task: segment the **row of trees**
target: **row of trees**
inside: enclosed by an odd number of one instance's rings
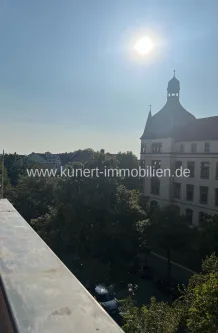
[[[26,168],[34,168],[34,162],[25,155],[19,155],[16,153],[12,154],[5,154],[4,159],[4,163],[10,183],[14,186],[16,186],[18,182],[21,175],[26,175]],[[138,169],[139,163],[137,157],[131,152],[121,153],[115,154],[105,153],[103,149],[99,152],[101,156],[105,155],[110,162],[109,162],[108,166],[115,166],[121,169]],[[80,150],[70,153],[63,153],[59,154],[60,160],[63,167],[70,164],[75,163],[81,163],[85,165],[87,161],[96,160],[96,152],[90,148],[88,149]],[[127,177],[122,179],[122,183],[129,189],[139,189],[140,185],[140,180],[136,177]]]
[[[87,277],[97,281],[110,282],[125,278],[129,269],[142,247],[142,229],[146,229],[146,220],[147,216],[144,210],[140,207],[137,189],[139,185],[139,178],[105,177],[100,173],[106,168],[138,168],[137,158],[131,153],[119,154],[115,156],[108,154],[103,151],[98,152],[90,151],[88,161],[74,162],[64,166],[72,170],[81,168],[92,169],[99,168],[100,177],[82,177],[78,174],[77,178],[71,177],[29,177],[22,175],[17,184],[11,191],[10,199],[21,214],[74,273],[84,282]]]
[[[171,259],[176,254],[183,253],[194,262],[199,262],[208,254],[218,251],[218,217],[205,216],[205,221],[200,229],[190,228],[184,216],[179,216],[178,212],[174,206],[152,211],[145,206],[145,202],[139,195],[140,179],[120,177],[92,177],[88,178],[79,176],[70,178],[60,177],[27,177],[25,170],[14,156],[6,156],[4,173],[6,195],[20,213],[81,281],[85,283],[86,279],[108,283],[124,280],[128,280],[128,273],[141,253],[147,253],[148,246],[161,249],[168,259],[168,279],[171,280]],[[217,261],[213,255],[203,266],[203,273],[192,279],[182,298],[171,306],[164,303],[158,303],[153,299],[149,307],[138,308],[129,301],[124,312],[132,314],[136,317],[126,316],[125,332],[149,332],[172,333],[184,326],[189,327],[190,332],[198,332],[190,329],[193,316],[192,310],[194,303],[188,300],[196,301],[193,295],[203,298],[207,296],[198,294],[199,284],[208,290],[212,286],[209,292],[213,292],[216,285],[216,271],[212,277],[211,269],[204,269],[208,265],[216,267]],[[101,172],[106,168],[116,168],[133,169],[138,168],[137,158],[131,153],[120,153],[115,156],[108,154],[103,151],[95,152],[90,149],[84,153],[76,153],[77,158],[70,161],[67,155],[62,158],[70,163],[65,166],[73,170],[83,167],[90,169],[98,168]],[[158,314],[161,322],[156,327]],[[210,285],[205,284],[209,277]],[[189,304],[185,309],[183,304]],[[197,316],[201,316],[199,309]],[[80,162],[79,156],[83,156]]]
[[[140,231],[137,230],[137,237],[138,247],[143,248],[146,239],[147,244],[168,257],[168,274],[170,279],[170,263],[172,259],[186,265],[195,270],[199,268],[202,259],[208,254],[218,251],[218,217],[205,216],[205,221],[200,230],[196,228],[190,228],[185,217],[179,215],[175,207],[168,207],[163,210],[150,211],[138,195],[140,184],[140,179],[133,177],[123,177],[111,178],[107,177],[81,178],[35,178],[27,177],[25,168],[22,164],[17,154],[5,155],[4,186],[6,196],[10,198],[24,218],[33,225],[36,230],[42,234],[49,242],[52,234],[61,232],[64,224],[57,216],[66,216],[67,211],[71,214],[66,228],[77,229],[77,225],[81,225],[81,218],[85,227],[87,221],[95,220],[92,231],[96,235],[103,229],[102,238],[106,237],[110,240],[113,230],[120,242],[124,242],[122,234],[115,229],[112,221],[116,218],[118,202],[122,199],[126,204],[127,208],[119,206],[123,214],[127,214],[122,218],[128,220],[128,207],[134,203],[135,210],[141,212],[135,216],[131,215],[132,223],[136,229],[135,221],[140,221]],[[131,152],[119,153],[115,156],[102,151],[98,152],[88,149],[70,154],[63,154],[62,161],[74,161],[67,165],[71,168],[81,168],[81,164],[86,168],[98,168],[103,171],[105,167],[112,168],[134,169],[138,167],[138,160]],[[60,220],[55,223],[50,221],[50,231],[46,233],[43,228],[52,217]],[[52,241],[52,245],[57,253],[63,252],[56,244],[61,242],[57,239]],[[124,235],[129,244],[129,237],[134,235]],[[87,235],[92,230],[86,228]],[[61,224],[57,232],[57,223]],[[119,231],[124,227],[121,223]],[[131,261],[135,255],[134,250]]]

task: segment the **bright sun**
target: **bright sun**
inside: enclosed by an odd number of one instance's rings
[[[149,37],[144,37],[137,41],[134,47],[137,52],[141,55],[143,55],[147,54],[153,49],[154,45],[154,44],[151,38]]]

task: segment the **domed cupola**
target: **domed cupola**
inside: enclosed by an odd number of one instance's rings
[[[174,72],[174,77],[170,80],[168,84],[167,95],[167,102],[160,111],[156,113],[152,116],[150,110],[144,132],[141,138],[144,139],[164,138],[168,138],[175,137],[177,134],[178,128],[185,126],[193,121],[197,120],[191,113],[184,109],[179,100],[180,86],[180,82],[175,76],[175,70]]]
[[[174,71],[174,77],[168,82],[168,86],[167,90],[168,98],[171,97],[175,97],[179,98],[180,87],[180,83],[178,79],[175,76],[175,69]]]

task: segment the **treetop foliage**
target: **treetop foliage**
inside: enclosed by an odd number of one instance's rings
[[[196,274],[191,278],[187,287],[181,292],[182,294],[178,299],[171,304],[160,302],[158,303],[153,297],[149,306],[143,306],[140,308],[135,305],[131,298],[129,298],[122,302],[122,309],[125,321],[124,327],[124,331],[128,333],[152,333],[156,332],[161,333],[174,333],[178,332],[197,333],[218,333],[218,258],[213,254],[202,262],[202,271],[200,274]]]
[[[193,258],[204,258],[208,256],[202,264],[202,271],[191,278],[187,287],[184,287],[179,298],[171,304],[159,302],[152,298],[150,304],[139,308],[130,298],[124,301],[122,305],[125,322],[124,329],[127,333],[172,333],[176,332],[203,333],[218,333],[218,216],[206,216],[200,228],[191,228],[185,217],[179,215],[178,209],[174,206],[152,210],[147,209],[144,197],[139,196],[140,184],[140,179],[124,177],[47,177],[28,177],[17,155],[5,156],[4,182],[6,195],[20,213],[76,276],[84,283],[88,279],[110,283],[127,280],[132,267],[137,267],[136,263],[141,254],[148,254],[149,246],[158,246],[165,254],[168,260],[169,278],[171,273],[170,267],[172,254],[177,251]],[[112,154],[106,153],[102,150],[97,152],[87,149],[68,154],[63,154],[61,158],[63,165],[71,169],[84,168],[104,170],[104,168],[114,168],[133,169],[138,168],[138,159],[131,152]],[[140,269],[134,268],[136,273]]]

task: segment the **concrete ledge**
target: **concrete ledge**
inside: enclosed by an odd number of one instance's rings
[[[88,333],[120,333],[124,331],[116,324],[67,268],[5,198],[0,201],[0,276],[4,290],[16,330],[20,333]]]

